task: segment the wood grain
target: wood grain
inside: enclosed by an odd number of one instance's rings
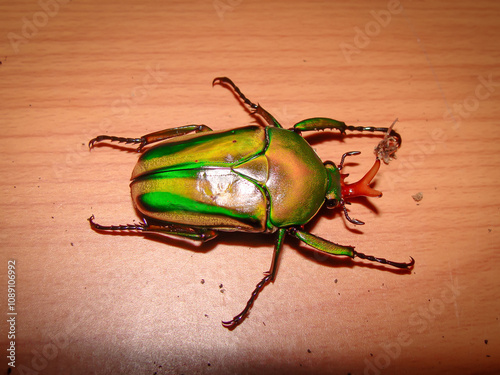
[[[498,373],[500,369],[499,276],[500,212],[499,81],[500,4],[490,1],[298,1],[224,0],[155,2],[42,0],[1,3],[0,106],[3,139],[0,147],[1,269],[6,271],[9,258],[16,261],[16,373],[60,373],[255,374],[260,373],[388,374]],[[360,261],[331,260],[315,255],[295,241],[287,240],[276,281],[261,293],[247,321],[232,332],[219,324],[239,312],[272,259],[273,236],[240,234],[226,235],[205,245],[137,236],[99,235],[91,230],[86,219],[93,213],[102,224],[123,224],[139,219],[132,205],[127,183],[138,154],[104,146],[88,152],[87,141],[98,134],[137,136],[170,127],[201,122],[217,129],[241,126],[254,120],[227,90],[210,85],[215,76],[230,76],[249,98],[264,105],[286,128],[307,117],[327,116],[356,125],[388,126],[398,117],[397,128],[404,140],[397,159],[381,169],[375,185],[385,196],[350,206],[351,215],[368,223],[360,228],[347,223],[339,212],[324,212],[309,225],[310,232],[368,253],[398,261],[417,260],[414,272],[406,275]],[[323,160],[338,160],[344,151],[363,151],[346,166],[353,180],[364,174],[373,161],[372,150],[379,138],[323,133],[307,137]],[[3,318],[0,342],[3,353],[9,348],[6,286],[0,296]],[[420,191],[424,198],[418,203],[411,197]]]

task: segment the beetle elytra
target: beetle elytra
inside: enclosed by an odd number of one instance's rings
[[[341,208],[348,222],[359,225],[365,223],[350,217],[346,208],[350,198],[361,196],[374,197],[383,195],[369,186],[380,167],[380,159],[388,162],[401,144],[401,136],[391,128],[353,126],[328,118],[312,118],[301,121],[289,129],[284,129],[273,116],[259,105],[250,101],[228,77],[215,78],[213,84],[225,85],[233,90],[254,115],[260,117],[265,125],[253,125],[222,131],[214,131],[205,125],[187,125],[151,133],[138,138],[130,138],[101,135],[88,142],[91,149],[99,142],[108,141],[139,145],[137,150],[141,155],[132,173],[131,192],[134,205],[144,218],[142,224],[105,226],[95,223],[93,214],[89,219],[92,229],[99,231],[129,231],[137,233],[157,233],[202,241],[213,239],[221,232],[258,232],[275,234],[276,240],[270,269],[256,286],[244,309],[230,321],[222,322],[225,327],[234,328],[243,321],[263,287],[275,279],[279,257],[286,235],[293,236],[319,252],[335,256],[356,257],[408,270],[414,266],[413,258],[407,263],[395,262],[354,251],[354,247],[340,245],[307,232],[304,227],[318,212],[324,204],[329,208]],[[347,175],[341,173],[346,157],[360,153],[356,151],[344,153],[338,166],[330,161],[323,162],[302,136],[301,132],[338,129],[344,135],[346,131],[375,132],[385,135],[376,149],[377,156],[373,166],[359,182],[348,184],[344,180]]]

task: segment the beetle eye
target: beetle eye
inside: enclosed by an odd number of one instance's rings
[[[327,208],[333,208],[337,207],[338,203],[339,202],[335,199],[328,199],[327,198],[326,203]]]

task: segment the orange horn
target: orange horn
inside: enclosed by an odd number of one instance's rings
[[[360,196],[374,197],[378,197],[383,196],[381,192],[370,187],[369,185],[377,173],[380,167],[380,161],[381,160],[377,159],[372,167],[366,174],[362,179],[357,182],[350,184],[346,184],[343,180],[348,176],[343,174],[341,180],[342,196],[344,198],[350,198]]]

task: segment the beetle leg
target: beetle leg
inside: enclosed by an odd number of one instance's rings
[[[232,320],[228,321],[223,321],[222,324],[225,327],[229,329],[233,329],[240,324],[247,315],[259,293],[269,282],[273,281],[276,275],[278,264],[279,255],[281,251],[286,233],[286,229],[282,228],[278,230],[278,236],[276,241],[275,246],[273,257],[271,265],[270,270],[266,272],[264,278],[257,284],[248,301],[245,307],[240,314],[236,315]]]
[[[136,224],[116,225],[104,226],[94,222],[94,214],[88,219],[92,229],[98,231],[105,231],[109,232],[114,231],[126,231],[138,233],[146,232],[147,233],[157,233],[165,235],[169,235],[178,236],[190,239],[204,242],[212,239],[217,236],[217,232],[208,229],[184,227],[176,225],[151,225],[147,223],[145,218],[141,224]]]
[[[298,228],[291,228],[287,231],[289,233],[313,248],[319,251],[332,255],[341,255],[353,258],[357,257],[371,261],[389,265],[394,267],[408,270],[412,268],[415,262],[411,256],[411,261],[407,263],[394,262],[386,259],[363,254],[354,250],[355,247],[339,245],[304,231]]]
[[[278,230],[278,236],[276,240],[272,261],[269,271],[265,271],[265,275],[270,275],[271,279],[270,280],[274,282],[278,266],[278,262],[280,253],[283,245],[285,236],[286,234],[286,230],[282,228]]]
[[[339,130],[341,134],[345,134],[347,130],[351,131],[368,132],[376,132],[389,133],[389,136],[394,137],[400,147],[402,142],[400,134],[395,131],[392,128],[397,120],[397,118],[390,127],[370,127],[346,125],[347,123],[328,118],[312,118],[301,121],[297,123],[293,126],[292,130],[299,131],[314,131],[330,129],[335,129]]]
[[[92,149],[96,143],[107,140],[109,141],[130,144],[132,143],[139,144],[137,151],[140,152],[143,147],[152,143],[187,134],[193,132],[197,133],[200,132],[212,131],[212,129],[205,125],[192,124],[173,128],[166,129],[159,131],[147,134],[139,138],[131,138],[102,135],[96,137],[89,141],[89,148]]]
[[[386,163],[388,163],[394,155],[397,150],[401,145],[402,141],[401,136],[397,132],[392,129],[397,120],[394,121],[390,127],[368,127],[347,125],[343,122],[327,118],[310,118],[295,124],[291,130],[298,132],[307,131],[313,131],[331,129],[335,129],[339,130],[341,134],[346,134],[346,130],[364,132],[380,132],[385,133],[385,137],[378,145],[375,150],[376,155]]]
[[[139,151],[145,146],[150,144],[156,142],[175,137],[184,135],[193,132],[197,133],[202,132],[212,131],[211,128],[203,124],[199,125],[195,124],[178,127],[166,129],[148,134],[141,137],[142,142],[138,150]]]
[[[322,118],[318,117],[316,118],[310,118],[299,122],[295,124],[291,130],[299,132],[306,131],[314,131],[330,129],[332,130],[335,129],[339,130],[341,134],[345,134],[347,129],[347,125],[343,122],[328,118]]]
[[[267,111],[258,104],[251,102],[241,91],[234,83],[232,80],[226,77],[216,77],[212,83],[213,87],[216,84],[225,85],[229,85],[236,94],[240,97],[242,101],[246,104],[253,110],[253,114],[256,114],[262,117],[268,126],[282,128],[278,121]]]

